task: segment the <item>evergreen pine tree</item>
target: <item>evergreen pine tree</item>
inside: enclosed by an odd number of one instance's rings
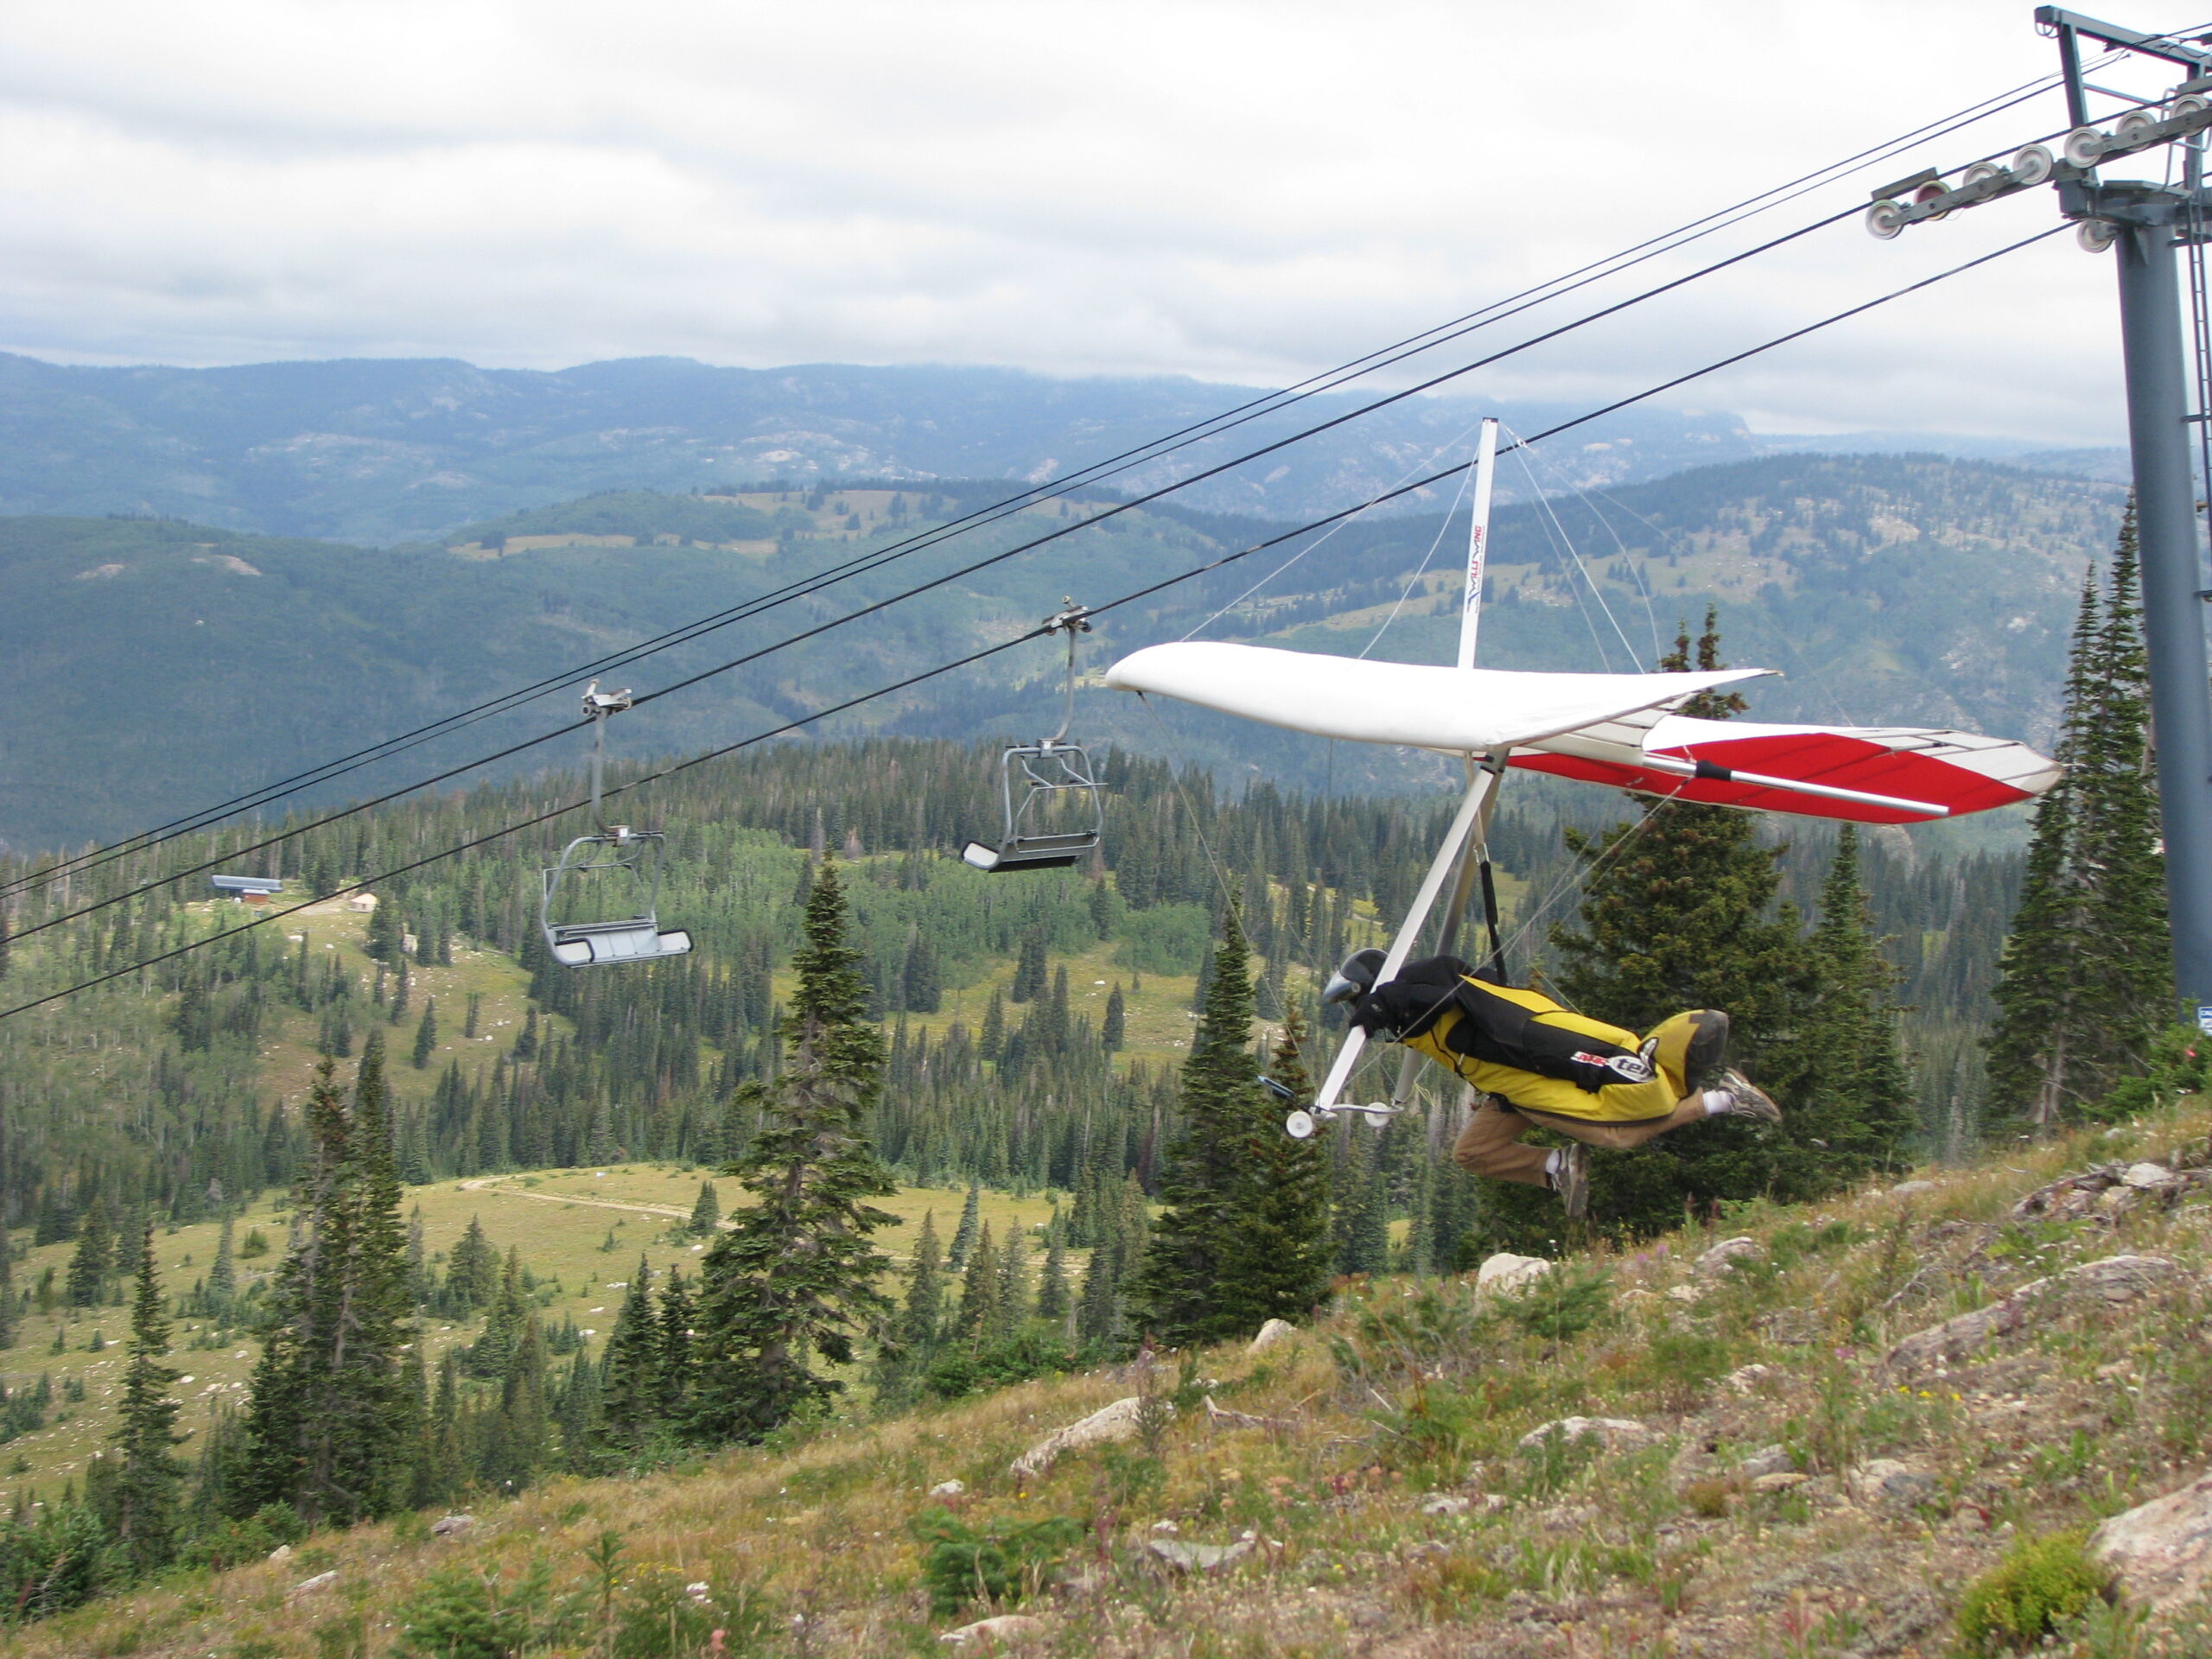
[[[174,1427],[181,1405],[170,1395],[181,1374],[161,1362],[170,1351],[170,1326],[157,1273],[151,1223],[145,1225],[138,1248],[131,1319],[130,1351],[124,1378],[118,1426],[110,1437],[119,1448],[120,1463],[111,1493],[115,1537],[136,1573],[143,1573],[167,1565],[175,1554],[184,1467],[172,1452],[181,1439]]]
[[[1024,938],[1019,949],[1015,969],[1007,992],[1007,1000],[1016,1004],[1025,1003],[1043,994],[1048,983],[1046,937],[1041,931],[1032,932]]]
[[[785,1027],[789,1069],[778,1083],[772,1121],[765,1122],[742,1160],[729,1169],[755,1197],[703,1258],[696,1349],[701,1362],[691,1424],[709,1442],[753,1441],[842,1390],[842,1384],[812,1368],[817,1355],[836,1365],[851,1363],[855,1335],[877,1321],[889,1305],[876,1283],[887,1263],[868,1236],[895,1218],[865,1201],[895,1192],[895,1185],[877,1159],[862,1127],[878,1103],[886,1058],[881,1033],[863,1021],[867,992],[858,968],[861,954],[849,944],[847,908],[835,861],[824,858],[809,895],[802,945],[792,956],[798,985]]]
[[[317,1068],[308,1104],[309,1150],[295,1197],[295,1242],[273,1281],[267,1342],[253,1374],[245,1427],[247,1448],[234,1502],[245,1514],[272,1501],[289,1503],[309,1524],[346,1523],[386,1512],[404,1497],[416,1427],[401,1363],[412,1332],[399,1187],[393,1167],[379,1033],[365,1046],[350,1112],[327,1058]]]
[[[1014,1335],[1031,1316],[1033,1310],[1033,1294],[1027,1267],[1026,1240],[1018,1224],[1009,1222],[1006,1235],[999,1248],[996,1282],[986,1335],[992,1341]]]
[[[1293,1139],[1269,1116],[1249,1131],[1233,1226],[1224,1254],[1221,1294],[1241,1328],[1256,1329],[1269,1318],[1301,1319],[1324,1298],[1330,1275],[1328,1154],[1322,1139]],[[1301,1013],[1293,1005],[1270,1055],[1267,1076],[1288,1090],[1296,1105],[1311,1104],[1314,1088],[1302,1056],[1307,1031]]]
[[[2148,667],[2141,638],[2136,526],[2132,504],[2120,528],[2106,602],[2100,607],[2093,570],[2086,579],[2069,655],[2063,733],[2056,757],[2064,770],[2060,781],[2038,801],[2020,897],[1995,995],[1999,1011],[1988,1045],[1990,1098],[2044,1135],[2094,1107],[2120,1079],[2143,1066],[2152,1038],[2171,1016],[2168,941],[2154,776],[2147,765]]]
[[[445,1301],[453,1313],[464,1318],[489,1305],[499,1293],[500,1256],[481,1228],[480,1217],[474,1217],[449,1254],[444,1287]]]
[[[1039,1317],[1058,1325],[1065,1320],[1071,1309],[1071,1294],[1067,1274],[1066,1244],[1066,1225],[1056,1210],[1047,1230],[1047,1247],[1046,1261],[1039,1285],[1036,1310]]]
[[[211,1311],[219,1320],[226,1315],[235,1297],[237,1287],[233,1236],[235,1218],[227,1210],[223,1216],[215,1255],[207,1279],[206,1292]]]
[[[998,1255],[989,1223],[985,1223],[965,1266],[953,1325],[953,1336],[971,1345],[986,1339],[991,1333],[999,1287]]]
[[[1233,905],[1225,907],[1204,1008],[1181,1077],[1182,1130],[1169,1149],[1159,1188],[1163,1206],[1135,1278],[1134,1297],[1146,1330],[1168,1346],[1181,1347],[1249,1333],[1246,1310],[1230,1279],[1255,1138],[1278,1130],[1254,1073],[1250,1029],[1255,1003],[1249,952]]]
[[[717,1192],[711,1180],[702,1180],[687,1229],[694,1236],[703,1239],[712,1238],[720,1230],[721,1211]]]
[[[970,1184],[947,1258],[947,1270],[956,1274],[963,1271],[969,1252],[976,1247],[980,1224],[980,1183]]]
[[[885,1322],[878,1351],[877,1376],[879,1400],[887,1405],[904,1404],[912,1395],[916,1380],[925,1372],[938,1347],[944,1318],[944,1262],[932,1211],[926,1211],[907,1270],[903,1300],[898,1313]]]
[[[672,1266],[664,1285],[657,1321],[658,1349],[656,1358],[656,1414],[659,1421],[675,1428],[686,1421],[694,1377],[693,1330],[696,1312],[693,1298],[680,1273]]]
[[[1116,1052],[1126,1045],[1126,1007],[1122,988],[1117,983],[1110,990],[1100,1031],[1100,1046],[1108,1053]]]
[[[1911,1087],[1899,1045],[1893,994],[1897,975],[1881,956],[1860,876],[1857,831],[1846,823],[1822,887],[1816,924],[1809,940],[1813,987],[1796,1033],[1774,1069],[1774,1080],[1792,1102],[1790,1131],[1823,1153],[1816,1171],[1793,1161],[1783,1164],[1775,1197],[1790,1201],[1811,1198],[1895,1163],[1916,1128]]]
[[[601,1435],[604,1443],[620,1451],[634,1452],[642,1447],[656,1423],[659,1395],[658,1371],[661,1350],[660,1335],[650,1298],[651,1268],[642,1255],[610,1332],[601,1367]]]
[[[0,1349],[13,1346],[16,1340],[22,1308],[14,1286],[12,1263],[13,1252],[8,1231],[4,1225],[0,1225]]]
[[[115,1267],[116,1238],[105,1196],[96,1194],[87,1211],[65,1278],[65,1300],[71,1307],[99,1306],[105,1300],[106,1283]]]
[[[436,1045],[438,1033],[435,1001],[433,997],[426,1000],[423,1014],[416,1029],[410,1060],[415,1070],[426,1070]]]

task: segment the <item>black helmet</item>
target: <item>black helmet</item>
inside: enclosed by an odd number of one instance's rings
[[[1352,953],[1332,976],[1322,993],[1322,1003],[1330,1004],[1356,1001],[1372,988],[1387,957],[1384,950],[1370,947]]]

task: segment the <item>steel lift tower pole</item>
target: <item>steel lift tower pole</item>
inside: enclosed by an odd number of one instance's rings
[[[2185,1011],[2196,1023],[2212,1029],[2212,690],[2209,690],[2202,545],[2191,456],[2191,412],[2177,252],[2186,242],[2203,239],[2205,200],[2195,165],[2186,188],[2132,181],[2100,182],[2092,166],[2069,165],[2080,150],[2069,142],[2068,161],[2056,168],[2061,212],[2082,222],[2085,246],[2111,243],[2117,264],[2127,405],[2176,988]],[[2052,7],[2040,7],[2035,20],[2058,37],[2071,119],[2078,131],[2088,123],[2077,41],[2080,35],[2182,66],[2190,77],[2180,94],[2201,93],[2212,80],[2212,54],[2197,47],[2112,26]]]

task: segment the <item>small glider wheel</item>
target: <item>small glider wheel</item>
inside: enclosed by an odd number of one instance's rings
[[[2024,188],[2041,184],[2050,178],[2055,169],[2056,159],[2051,150],[2043,143],[2026,145],[2013,156],[2010,170],[2016,184]]]
[[[1361,1114],[1370,1126],[1377,1129],[1387,1128],[1394,1113],[1389,1106],[1377,1103],[1360,1109]]]
[[[1866,227],[1872,235],[1880,239],[1892,239],[1901,233],[1904,226],[1902,204],[1887,199],[1875,202],[1868,210],[1865,218]]]
[[[2076,232],[2077,244],[2084,251],[2094,254],[2107,251],[2119,238],[2120,226],[2109,221],[2088,219],[2081,222]]]
[[[2062,142],[2061,152],[2069,164],[2085,168],[2094,167],[2102,157],[2109,142],[2106,134],[2094,127],[2084,126],[2071,130]]]
[[[1301,1109],[1294,1110],[1287,1115],[1284,1123],[1286,1133],[1294,1139],[1303,1141],[1312,1138],[1318,1127],[1315,1118],[1310,1112]]]

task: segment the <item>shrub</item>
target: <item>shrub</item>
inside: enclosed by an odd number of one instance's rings
[[[1504,1318],[1534,1337],[1556,1342],[1570,1341],[1601,1321],[1611,1310],[1611,1288],[1604,1269],[1559,1268],[1541,1276],[1528,1288],[1503,1300],[1499,1307]]]
[[[2024,1649],[2040,1642],[2061,1621],[2079,1617],[2107,1591],[2109,1575],[2087,1555],[2082,1533],[2070,1531],[2020,1539],[1999,1564],[1970,1583],[1961,1600],[1956,1624],[1960,1651],[1980,1659]]]
[[[399,1608],[401,1637],[396,1652],[413,1659],[516,1659],[524,1649],[557,1639],[568,1623],[568,1609],[553,1602],[550,1567],[541,1557],[512,1584],[503,1584],[494,1573],[476,1572],[459,1563],[432,1573],[416,1596]]]
[[[953,1399],[1077,1369],[1077,1357],[1072,1347],[1046,1330],[1031,1329],[973,1351],[959,1351],[942,1354],[930,1367],[924,1382],[929,1393],[940,1398]]]
[[[1054,1516],[1027,1522],[995,1523],[979,1531],[939,1506],[923,1512],[909,1522],[909,1531],[924,1547],[922,1571],[936,1614],[950,1616],[974,1599],[1009,1605],[1035,1592],[1083,1535],[1082,1526],[1072,1519]]]

